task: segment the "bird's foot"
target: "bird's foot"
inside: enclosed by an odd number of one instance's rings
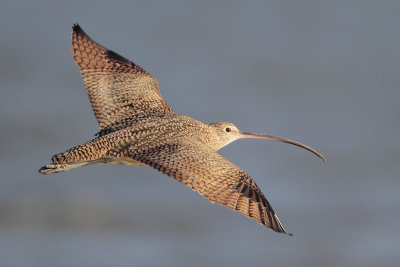
[[[49,174],[54,173],[63,172],[68,170],[67,166],[69,165],[65,164],[52,163],[44,166],[39,170],[39,172],[46,175]]]

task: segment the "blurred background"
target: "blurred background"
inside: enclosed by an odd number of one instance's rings
[[[400,114],[400,64],[400,1],[169,1],[4,1],[0,2],[0,169],[0,266],[249,266],[400,266],[399,204]],[[204,122],[231,121],[243,130],[291,138],[314,147],[327,157],[326,164],[310,153],[293,146],[257,140],[240,140],[222,149],[220,153],[248,172],[263,191],[288,231],[294,233],[294,237],[278,234],[233,211],[209,202],[174,180],[150,168],[98,165],[47,176],[37,173],[38,169],[49,162],[51,156],[91,139],[98,129],[77,68],[71,57],[70,36],[72,23],[79,23],[94,40],[139,64],[158,79],[163,96],[176,112],[188,115]]]

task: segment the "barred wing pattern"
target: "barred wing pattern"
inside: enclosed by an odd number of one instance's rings
[[[169,176],[174,178],[200,194],[213,203],[216,202],[233,210],[241,213],[268,227],[277,232],[286,233],[277,216],[263,194],[254,181],[247,173],[210,148],[200,144],[191,143],[187,145],[171,144],[167,144],[142,151],[132,150],[128,152],[130,158],[144,163]]]
[[[94,41],[83,31],[79,25],[75,24],[73,27],[72,40],[72,47],[73,57],[80,70],[91,104],[92,108],[100,126],[101,132],[108,132],[126,127],[133,122],[139,122],[150,117],[160,117],[173,112],[172,110],[161,96],[156,79],[139,66],[114,52],[98,44]]]

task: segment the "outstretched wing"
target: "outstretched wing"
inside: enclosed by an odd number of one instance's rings
[[[286,233],[277,216],[261,191],[251,177],[244,171],[213,150],[207,147],[193,143],[186,145],[179,145],[169,144],[145,150],[133,150],[128,152],[130,158],[146,164],[169,176],[174,178],[200,194],[211,202],[216,202],[231,209],[239,212],[253,219],[259,223],[268,227],[277,232]]]
[[[100,126],[101,131],[112,130],[119,127],[121,128],[135,122],[139,122],[150,117],[159,117],[173,112],[172,110],[161,96],[156,79],[139,66],[114,52],[105,48],[94,41],[77,24],[73,26],[72,41],[72,47],[73,57],[80,70],[91,104],[92,108]]]

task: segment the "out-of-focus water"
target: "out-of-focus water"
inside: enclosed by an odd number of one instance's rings
[[[120,2],[44,1],[3,1],[0,5],[0,169],[0,266],[249,266],[398,266],[400,262],[399,206],[400,112],[400,34],[400,1],[142,1]],[[294,233],[294,237],[277,234],[226,208],[211,204],[179,183],[149,168],[114,166],[93,166],[45,177],[36,171],[54,154],[90,139],[98,129],[77,69],[71,57],[70,44],[71,25],[76,22],[97,41],[139,64],[158,79],[163,96],[174,110],[205,122],[232,121],[242,130],[276,135],[298,140],[316,148],[327,157],[326,165],[310,153],[288,145],[252,140],[238,141],[221,150],[222,154],[247,171],[262,189],[288,231]]]

